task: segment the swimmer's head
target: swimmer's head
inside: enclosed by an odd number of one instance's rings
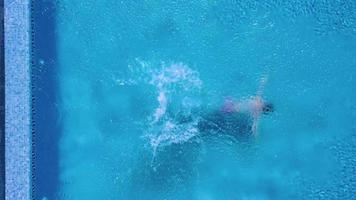
[[[268,114],[274,112],[274,105],[272,103],[268,102],[264,104],[263,109],[263,114]]]

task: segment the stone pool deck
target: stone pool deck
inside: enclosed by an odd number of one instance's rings
[[[30,28],[30,0],[4,0],[4,11],[5,57],[5,168],[6,172],[5,181],[5,194],[7,200],[14,200],[31,199],[31,127],[30,120],[31,116],[30,107]]]

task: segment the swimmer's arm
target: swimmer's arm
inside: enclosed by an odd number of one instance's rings
[[[260,80],[259,87],[257,91],[256,96],[262,96],[263,94],[264,88],[265,90],[265,86],[267,83],[268,79],[268,75],[263,75]]]

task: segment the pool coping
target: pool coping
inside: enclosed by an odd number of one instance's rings
[[[30,99],[31,94],[30,89],[30,58],[31,53],[30,40],[31,36],[30,29],[30,0],[4,0],[4,24],[5,70],[5,173],[5,199],[14,200],[31,199],[31,106]]]

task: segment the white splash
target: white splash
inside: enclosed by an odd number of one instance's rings
[[[156,90],[156,99],[158,106],[153,110],[152,114],[148,119],[148,125],[149,127],[145,133],[144,137],[148,139],[152,148],[154,155],[158,147],[185,142],[198,134],[197,124],[198,122],[197,118],[192,115],[189,122],[182,123],[173,118],[178,112],[191,113],[191,109],[200,106],[199,101],[195,99],[202,86],[202,82],[199,77],[198,73],[190,68],[186,64],[180,63],[173,63],[168,65],[163,62],[159,67],[155,68],[149,63],[136,59],[141,67],[134,68],[130,65],[130,70],[136,74],[139,81],[152,85]],[[171,110],[172,106],[177,110]]]
[[[197,121],[190,123],[182,125],[172,121],[166,121],[162,127],[159,134],[157,135],[150,135],[149,140],[150,138],[150,143],[153,149],[155,154],[158,147],[163,146],[167,146],[171,144],[176,144],[188,141],[190,139],[198,134],[197,123]]]
[[[157,100],[159,105],[154,112],[153,123],[156,123],[163,117],[167,110],[169,94],[171,90],[180,90],[187,91],[193,89],[200,89],[202,84],[201,80],[200,80],[197,72],[195,72],[186,65],[182,63],[175,63],[167,67],[162,65],[161,69],[152,73],[152,78],[149,83],[157,88],[158,92]]]
[[[198,73],[190,68],[185,64],[180,62],[176,63],[167,64],[163,62],[157,65],[138,59],[136,59],[137,65],[129,65],[129,72],[134,78],[125,81],[121,81],[119,85],[138,84],[149,84],[154,88],[157,95],[155,99],[157,105],[148,118],[147,124],[148,128],[144,133],[144,138],[148,139],[149,143],[153,150],[154,156],[157,148],[177,143],[182,143],[187,141],[198,134],[197,123],[198,125],[198,118],[191,114],[191,110],[200,106],[198,95],[203,84],[199,77]],[[174,117],[180,113],[188,114],[192,119],[188,122],[180,122]]]
[[[159,71],[154,72],[152,79],[150,83],[156,86],[160,89],[168,88],[168,87],[173,85],[174,84],[181,86],[184,90],[188,90],[192,87],[196,88],[200,88],[202,86],[202,82],[199,78],[199,77],[198,73],[189,68],[188,66],[182,63],[175,63],[169,66],[164,66],[164,63],[163,65]]]
[[[154,114],[154,119],[153,123],[154,123],[158,122],[161,117],[166,113],[167,107],[167,100],[166,93],[164,91],[160,91],[158,97],[157,96],[157,100],[159,103],[158,109],[157,107]]]

